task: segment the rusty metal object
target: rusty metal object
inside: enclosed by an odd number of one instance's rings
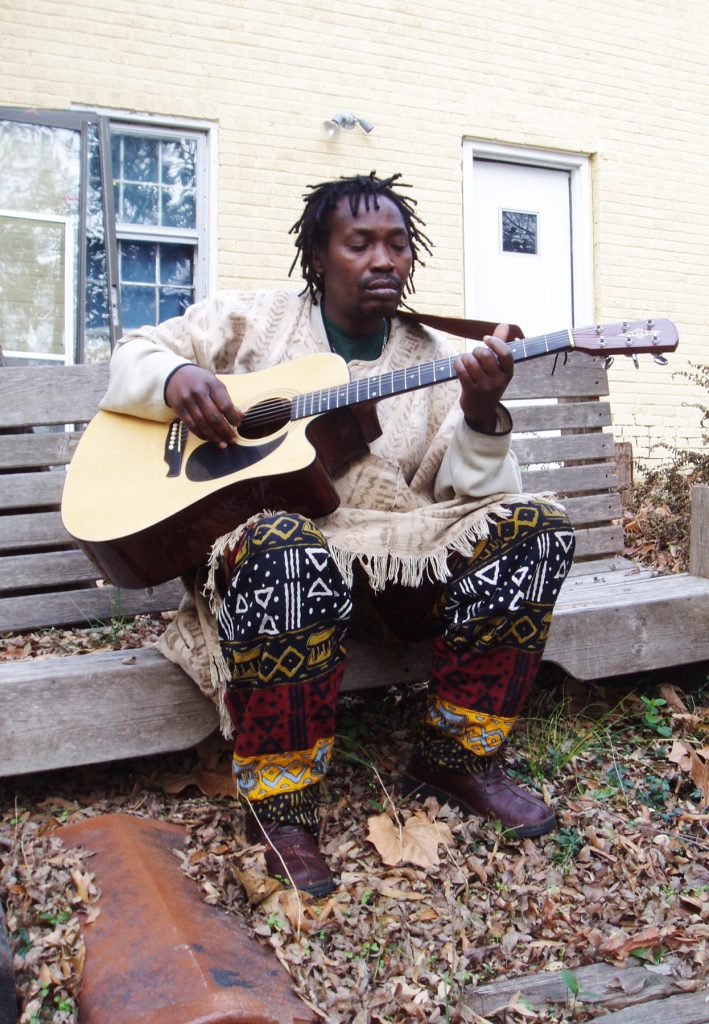
[[[201,901],[195,884],[184,875],[172,850],[182,845],[185,833],[179,826],[125,815],[111,814],[62,827],[58,834],[67,846],[80,846],[95,853],[86,866],[94,873],[101,892],[99,918],[83,929],[87,955],[78,1011],[82,1024],[203,1024],[312,1024],[314,1016],[292,991],[289,978],[273,956],[244,933],[237,921]]]

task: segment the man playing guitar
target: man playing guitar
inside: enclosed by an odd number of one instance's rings
[[[181,664],[218,703],[225,731],[234,737],[233,765],[238,792],[245,798],[247,838],[266,843],[268,869],[318,897],[332,890],[334,879],[318,847],[319,800],[333,745],[336,699],[344,670],[347,633],[375,627],[385,635],[434,638],[427,704],[403,778],[404,792],[418,798],[431,794],[472,814],[494,819],[520,836],[540,836],[555,827],[555,813],[537,796],[513,784],[503,770],[502,750],[538,673],[556,597],[573,560],[574,538],[568,519],[557,502],[523,493],[518,466],[510,449],[511,417],[500,403],[514,370],[502,325],[470,352],[457,357],[454,379],[377,402],[378,421],[361,416],[362,446],[339,466],[335,482],[340,507],[314,519],[290,508],[262,508],[216,542],[208,565],[192,571],[184,604],[162,641],[165,654]],[[226,453],[245,429],[246,416],[215,374],[244,374],[283,365],[302,356],[333,352],[343,357],[354,380],[456,355],[457,350],[437,333],[396,313],[429,241],[399,178],[378,179],[374,173],[312,186],[293,232],[305,284],[303,291],[225,291],[192,307],[180,318],[125,334],[114,354],[103,409],[166,422],[178,417],[196,435]],[[324,419],[324,430],[337,435],[340,421]]]

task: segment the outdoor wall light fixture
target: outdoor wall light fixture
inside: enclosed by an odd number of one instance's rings
[[[323,130],[328,138],[334,138],[342,128],[347,131],[353,130],[358,124],[367,135],[373,130],[374,125],[370,122],[351,113],[340,113],[322,123]]]

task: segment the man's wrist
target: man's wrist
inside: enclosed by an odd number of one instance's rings
[[[510,434],[512,427],[512,420],[507,410],[502,405],[498,405],[492,415],[473,417],[464,414],[464,419],[467,426],[472,430],[489,436]]]

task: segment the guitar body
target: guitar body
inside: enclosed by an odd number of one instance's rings
[[[378,435],[376,417],[361,415],[362,409],[342,409],[285,423],[263,436],[243,437],[224,451],[187,433],[177,475],[169,476],[165,457],[170,425],[101,410],[87,427],[68,470],[62,505],[63,523],[108,580],[120,586],[139,587],[165,582],[204,561],[214,540],[237,527],[250,516],[264,509],[286,510],[314,517],[329,514],[340,504],[332,478],[345,464],[368,451],[368,442]],[[252,374],[220,376],[237,407],[247,413],[280,401],[311,391],[315,382],[325,389],[350,382],[346,364],[339,356],[323,353]]]

